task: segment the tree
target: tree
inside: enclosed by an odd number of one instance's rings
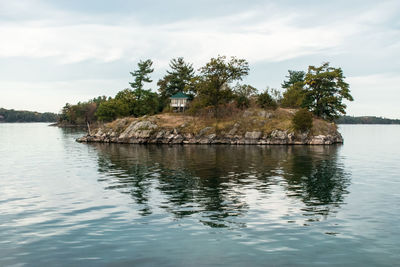
[[[219,56],[216,58],[212,58],[205,66],[200,69],[200,75],[196,81],[196,85],[195,87],[199,98],[201,98],[205,105],[213,106],[214,110],[214,116],[218,118],[218,107],[220,104],[224,104],[230,101],[233,97],[233,93],[229,85],[233,81],[241,80],[244,76],[248,75],[249,69],[248,62],[244,59],[238,59],[232,56],[229,61],[225,56]]]
[[[172,59],[169,65],[171,69],[167,71],[167,75],[164,76],[163,79],[160,79],[157,84],[159,87],[159,91],[162,96],[169,97],[179,92],[184,92],[186,87],[194,76],[194,70],[192,64],[186,63],[182,57],[176,59]]]
[[[254,95],[255,95],[257,91],[258,90],[250,85],[242,85],[238,84],[233,88],[236,101],[237,107],[242,108],[248,108],[250,105],[250,98]]]
[[[284,76],[288,79],[281,84],[282,88],[287,89],[297,83],[304,83],[306,73],[304,71],[300,71],[288,70],[289,74],[290,75]]]
[[[304,99],[304,86],[305,72],[303,71],[298,71],[288,70],[289,74],[289,75],[286,76],[287,80],[286,80],[281,84],[282,88],[286,89],[283,95],[281,102],[282,107],[286,107],[297,108],[301,107]]]
[[[133,91],[126,89],[120,92],[116,98],[125,103],[127,103],[129,112],[130,115],[139,116],[156,113],[159,109],[158,97],[156,93],[151,92],[151,90],[144,90],[144,82],[148,83],[152,82],[150,75],[155,69],[151,69],[153,62],[149,59],[145,61],[140,61],[138,64],[138,69],[130,73],[135,78],[134,82],[130,83],[130,84],[133,89]]]
[[[134,90],[134,92],[138,100],[142,99],[141,98],[144,84],[144,82],[151,83],[152,81],[149,75],[155,70],[151,68],[153,63],[150,59],[143,61],[139,61],[138,65],[138,69],[133,72],[129,73],[135,78],[134,82],[130,83],[131,86]]]
[[[127,88],[125,89],[120,91],[116,94],[115,99],[126,105],[127,105],[129,115],[135,115],[135,107],[137,103],[137,97],[133,91]]]
[[[308,71],[305,77],[305,96],[303,106],[307,108],[317,116],[330,120],[334,120],[341,114],[345,114],[346,104],[343,103],[344,98],[353,102],[353,98],[350,94],[349,85],[344,80],[343,72],[341,68],[334,68],[329,66],[329,63],[324,63],[319,67],[309,66]]]
[[[135,102],[134,111],[133,115],[137,117],[138,117],[146,115],[152,115],[158,112],[159,108],[159,105],[158,96],[156,93],[152,92],[149,90],[144,90],[142,93],[142,97]]]
[[[276,109],[278,105],[277,103],[269,93],[269,89],[268,87],[265,91],[257,96],[257,103],[261,108],[268,109]]]
[[[110,98],[110,99],[100,104],[96,112],[96,114],[97,118],[101,121],[110,121],[114,120],[119,117],[129,116],[129,109],[130,107],[124,102],[120,99],[114,99]]]

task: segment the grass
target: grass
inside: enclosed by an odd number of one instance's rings
[[[157,124],[159,128],[167,130],[178,129],[182,133],[190,133],[196,135],[203,129],[207,127],[211,127],[207,134],[215,133],[218,135],[225,135],[236,126],[237,130],[235,134],[239,135],[243,135],[247,132],[256,131],[262,132],[263,135],[268,135],[275,130],[294,132],[292,124],[292,119],[296,111],[295,109],[279,108],[275,110],[265,110],[258,108],[251,108],[253,109],[239,110],[229,115],[217,119],[211,116],[192,116],[180,113],[166,113],[150,116],[138,118],[128,117],[116,120],[110,123],[106,124],[106,128],[112,128],[115,132],[120,133],[134,121],[149,120]],[[311,135],[324,135],[333,134],[337,129],[336,125],[315,117],[313,120],[313,126],[310,132]]]

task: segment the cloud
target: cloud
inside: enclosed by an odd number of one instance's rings
[[[400,34],[398,20],[400,1],[365,1],[362,5],[338,1],[306,5],[294,3],[266,3],[262,1],[255,1],[250,4],[235,3],[227,1],[215,3],[217,12],[208,12],[211,2],[197,2],[198,11],[186,5],[189,11],[185,13],[178,2],[170,9],[163,11],[172,3],[159,2],[146,5],[141,2],[130,2],[128,10],[119,10],[118,4],[112,3],[112,12],[107,12],[108,1],[101,2],[94,12],[87,2],[85,7],[68,1],[58,6],[51,6],[56,2],[35,0],[0,1],[0,68],[7,70],[0,73],[0,90],[2,94],[0,105],[11,107],[34,107],[36,102],[37,109],[57,111],[64,103],[84,100],[102,94],[113,95],[114,91],[126,87],[129,78],[128,73],[138,60],[152,58],[156,71],[153,76],[154,80],[162,76],[171,58],[183,56],[197,68],[204,64],[209,58],[219,55],[234,55],[249,60],[252,71],[248,78],[252,84],[259,87],[267,84],[277,87],[289,69],[305,69],[309,65],[331,60],[333,66],[342,66],[349,79],[356,101],[349,104],[349,114],[359,115],[374,114],[399,117],[393,98],[398,102],[397,91],[399,63],[394,59],[399,57]],[[39,103],[44,96],[50,100]],[[234,9],[225,8],[228,2]],[[27,94],[27,98],[22,99],[20,94]],[[12,76],[19,81],[9,81]]]
[[[0,57],[55,58],[58,62],[63,64],[80,62],[90,60],[105,62],[128,58],[134,60],[151,57],[165,64],[171,57],[181,55],[192,59],[196,62],[203,62],[211,57],[220,54],[234,55],[246,58],[251,61],[280,61],[317,53],[339,46],[354,30],[349,31],[348,27],[340,26],[333,28],[329,25],[322,26],[298,27],[295,23],[296,16],[292,14],[285,14],[280,17],[276,16],[265,19],[264,12],[246,11],[241,14],[212,18],[184,20],[166,24],[145,24],[133,19],[117,18],[111,23],[100,23],[94,15],[93,19],[94,23],[78,14],[72,13],[68,16],[64,13],[59,19],[52,17],[46,20],[35,19],[21,22],[14,22],[0,23],[0,34],[4,41],[0,43]],[[75,25],[70,23],[76,21]]]

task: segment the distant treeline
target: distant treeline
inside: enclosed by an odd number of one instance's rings
[[[337,124],[400,124],[400,120],[398,119],[390,119],[381,117],[369,116],[362,116],[358,117],[348,116],[341,116],[336,121]]]
[[[9,110],[2,108],[0,108],[0,122],[56,122],[57,120],[57,114],[48,112],[43,113],[28,111],[22,111],[12,110],[14,109]]]

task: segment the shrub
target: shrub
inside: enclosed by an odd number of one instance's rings
[[[304,132],[311,129],[313,120],[312,113],[310,112],[306,109],[299,109],[295,114],[292,120],[292,122],[293,126],[296,131]]]
[[[304,90],[301,83],[297,83],[287,88],[287,89],[283,94],[283,99],[282,97],[281,105],[282,107],[297,108],[301,107],[304,97]]]
[[[257,103],[261,108],[268,109],[276,109],[278,106],[277,102],[276,102],[268,92],[268,90],[265,91],[265,92],[258,95],[257,98]]]
[[[234,93],[234,97],[236,102],[236,106],[241,109],[245,109],[250,107],[251,101],[251,97],[256,94],[257,90],[257,89],[249,85],[241,85],[237,84],[233,89]]]
[[[195,98],[193,101],[189,102],[189,104],[188,108],[187,113],[191,115],[199,115],[201,112],[205,107],[204,101],[200,98]]]
[[[106,101],[101,103],[98,108],[96,112],[96,115],[99,121],[112,121],[119,117],[122,117],[129,116],[129,106],[121,100],[115,99],[110,99]]]

